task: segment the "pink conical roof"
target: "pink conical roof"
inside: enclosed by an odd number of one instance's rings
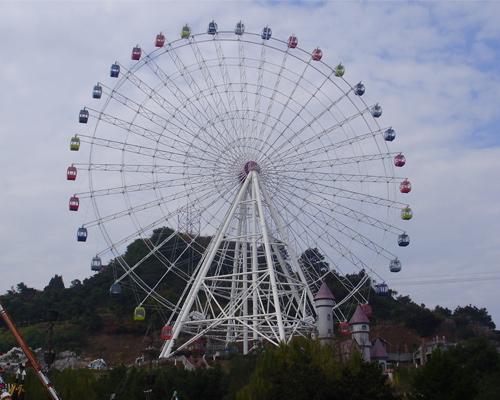
[[[332,293],[328,287],[325,281],[324,280],[321,286],[314,299],[314,300],[327,299],[335,300],[335,299]]]
[[[371,358],[374,359],[389,359],[388,354],[385,349],[380,339],[377,337],[374,345],[371,351]]]
[[[366,324],[370,324],[370,322],[363,309],[361,306],[358,306],[353,316],[349,322],[350,325],[354,324],[358,324],[362,323]]]

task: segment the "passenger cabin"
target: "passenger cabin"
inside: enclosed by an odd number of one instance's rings
[[[100,99],[102,95],[102,86],[98,84],[96,84],[93,88],[93,98],[96,99]]]
[[[87,229],[83,227],[79,227],[77,233],[77,241],[86,242],[88,235]]]
[[[339,326],[339,330],[342,335],[349,335],[351,330],[350,325],[347,323],[340,323]]]
[[[110,288],[110,296],[113,297],[118,297],[121,295],[122,289],[120,284],[116,283],[114,284],[112,284]]]
[[[338,77],[342,77],[343,76],[345,72],[345,67],[341,64],[343,63],[340,63],[335,67],[334,71],[334,75]]]
[[[401,154],[398,154],[394,159],[394,165],[397,167],[403,167],[405,165],[406,161],[405,157]]]
[[[73,166],[71,166],[67,168],[67,180],[76,180],[77,174],[77,168]]]
[[[365,86],[360,82],[354,86],[354,91],[355,95],[360,96],[362,96],[365,92]]]
[[[110,77],[117,78],[118,78],[120,71],[120,67],[117,62],[114,65],[113,63],[110,69]]]
[[[398,235],[398,245],[401,247],[405,247],[409,245],[410,244],[410,240],[409,235],[408,235],[405,233]]]
[[[320,61],[322,59],[323,53],[319,48],[317,48],[313,50],[312,55],[312,60],[316,61]]]
[[[211,21],[208,26],[207,33],[211,35],[215,35],[217,33],[218,27],[215,21]]]
[[[409,193],[411,190],[411,184],[408,180],[404,180],[400,185],[400,189],[401,193]]]
[[[288,42],[288,48],[292,48],[293,49],[297,47],[298,43],[298,38],[294,35],[293,35],[289,37]]]
[[[100,272],[102,268],[102,262],[100,257],[96,256],[97,257],[93,257],[91,263],[91,270],[93,271]]]
[[[134,320],[136,320],[140,321],[145,319],[146,313],[145,308],[141,307],[136,307],[134,311]]]
[[[400,272],[402,266],[400,261],[396,258],[397,259],[391,260],[389,267],[390,271],[394,273]]]
[[[372,315],[372,309],[370,305],[366,304],[361,306],[362,308],[362,309],[367,317],[371,317]]]
[[[70,150],[73,151],[78,151],[80,147],[80,140],[79,138],[75,136],[76,137],[72,137],[70,141]]]
[[[165,36],[160,32],[161,33],[156,36],[155,45],[157,47],[163,47],[165,43]]]
[[[388,128],[384,133],[384,139],[387,141],[393,141],[395,139],[396,135],[395,130],[391,128]]]
[[[390,292],[388,285],[384,283],[383,283],[375,286],[375,291],[378,296],[389,296]]]
[[[382,107],[378,104],[377,104],[370,109],[371,113],[374,118],[379,118],[382,114]]]
[[[172,339],[173,329],[171,326],[164,326],[162,329],[161,335],[161,339],[165,340],[169,340]]]
[[[413,216],[413,212],[411,208],[407,207],[406,207],[401,210],[401,218],[404,220],[410,220]]]
[[[75,196],[74,197],[70,197],[69,204],[69,210],[72,211],[78,211],[79,207],[79,198]]]
[[[234,30],[235,34],[241,36],[245,31],[245,25],[241,22],[243,21],[239,21],[236,25]]]
[[[88,121],[89,115],[89,111],[84,108],[85,109],[80,110],[79,117],[79,123],[85,123],[85,125]]]
[[[265,27],[264,27],[261,34],[261,38],[264,40],[269,40],[271,38],[272,34],[272,29],[267,26]]]
[[[140,60],[142,54],[142,50],[140,46],[138,45],[134,47],[132,51],[131,58],[133,60]]]
[[[183,26],[181,33],[181,38],[189,38],[191,34],[191,29],[187,24]]]

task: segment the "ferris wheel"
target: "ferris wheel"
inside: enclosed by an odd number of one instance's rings
[[[80,131],[71,139],[71,150],[83,150],[86,158],[68,167],[68,179],[88,182],[88,189],[71,196],[69,209],[76,212],[83,203],[93,210],[93,216],[78,229],[77,240],[84,241],[100,232],[107,245],[92,259],[92,270],[102,269],[101,256],[112,254],[117,273],[110,293],[119,296],[122,285],[131,284],[138,301],[134,318],[143,319],[147,308],[153,307],[161,312],[165,323],[163,358],[202,339],[225,344],[241,343],[246,354],[255,341],[286,342],[295,335],[310,335],[316,315],[314,297],[324,280],[340,288],[334,308],[338,321],[344,319],[350,304],[367,304],[366,286],[370,279],[382,280],[389,268],[396,273],[402,266],[394,251],[409,244],[409,236],[398,226],[413,216],[410,207],[397,198],[412,189],[409,180],[394,173],[406,163],[403,154],[390,149],[396,130],[380,123],[381,105],[364,103],[365,85],[344,79],[345,67],[337,61],[330,67],[320,48],[302,50],[294,34],[286,40],[275,39],[268,25],[259,33],[248,33],[241,21],[231,30],[221,31],[213,20],[205,33],[193,34],[188,24],[183,27],[179,38],[169,42],[161,32],[150,45],[136,45],[127,60],[113,63],[108,77],[94,86],[92,103],[79,112]],[[132,261],[125,253],[130,243],[136,243],[140,256]]]

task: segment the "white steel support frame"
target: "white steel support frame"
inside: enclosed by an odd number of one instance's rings
[[[190,283],[190,289],[178,304],[182,304],[182,308],[173,326],[172,339],[166,340],[160,354],[160,358],[167,358],[176,351],[187,348],[193,341],[205,337],[221,342],[226,346],[233,343],[241,343],[243,354],[248,353],[251,348],[251,341],[263,340],[276,344],[287,342],[295,335],[308,335],[313,327],[315,313],[313,295],[285,233],[256,167],[250,169],[220,227],[195,271]],[[179,336],[184,333],[190,336],[179,340]],[[226,269],[221,267],[226,256]],[[192,317],[196,310],[197,319]],[[179,341],[179,346],[174,348]]]

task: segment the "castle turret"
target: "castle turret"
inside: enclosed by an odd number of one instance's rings
[[[387,361],[389,357],[380,339],[380,338],[377,337],[373,347],[371,351],[371,359],[372,361],[380,363],[382,366],[384,371],[387,370]]]
[[[364,361],[371,361],[370,352],[371,348],[371,344],[369,338],[370,326],[370,322],[363,309],[361,306],[358,306],[353,316],[349,322],[351,329],[351,338],[355,340],[359,346],[361,351],[362,357]]]
[[[321,286],[314,299],[318,315],[316,319],[317,337],[321,339],[331,337],[333,336],[333,330],[334,326],[333,321],[333,312],[332,310],[335,303],[335,299],[332,293],[324,280]]]

